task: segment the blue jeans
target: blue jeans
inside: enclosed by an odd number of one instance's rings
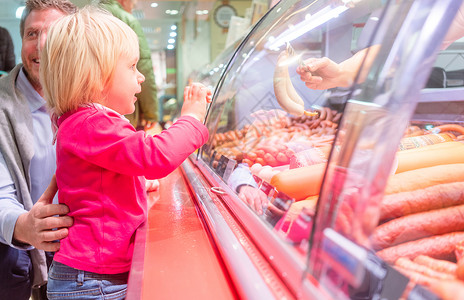
[[[57,262],[53,261],[49,271],[49,277],[47,287],[47,295],[50,300],[55,299],[109,299],[113,300],[125,298],[127,289],[128,272],[120,274],[99,274],[76,269]]]

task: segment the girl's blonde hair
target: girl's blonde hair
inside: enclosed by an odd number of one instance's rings
[[[73,14],[59,19],[49,30],[46,42],[41,54],[40,69],[40,77],[45,99],[53,117],[58,117],[67,112],[76,110],[80,106],[94,102],[105,103],[105,90],[112,82],[117,62],[121,56],[129,57],[139,53],[138,38],[134,31],[123,22],[100,8],[90,5]]]

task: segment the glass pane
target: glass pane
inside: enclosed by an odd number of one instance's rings
[[[214,98],[206,122],[210,132],[210,141],[201,149],[200,160],[233,192],[231,207],[240,203],[248,206],[248,215],[237,215],[266,256],[273,257],[271,246],[279,247],[283,244],[289,257],[280,257],[271,262],[279,272],[287,274],[286,282],[296,290],[303,288],[288,278],[292,277],[318,283],[318,287],[335,299],[380,298],[397,299],[403,294],[412,275],[382,254],[377,235],[381,227],[396,216],[382,216],[383,204],[396,175],[406,172],[407,162],[418,157],[406,148],[419,144],[408,138],[431,140],[430,134],[441,135],[441,141],[451,142],[460,147],[464,131],[461,126],[464,121],[462,47],[460,40],[446,47],[440,45],[461,3],[455,0],[391,1],[372,0],[340,1],[333,0],[309,1],[286,0],[278,3],[253,29],[237,49],[217,84]],[[255,234],[251,224],[264,226],[272,235],[274,243],[267,241],[267,236]],[[432,293],[421,283],[413,287],[413,293]],[[432,155],[421,165],[443,164]],[[462,154],[453,156],[454,163],[463,158]],[[312,82],[307,76],[309,70],[314,77]]]

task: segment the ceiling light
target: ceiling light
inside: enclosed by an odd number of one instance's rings
[[[165,13],[171,15],[176,15],[180,12],[177,10],[166,10]]]
[[[175,43],[175,39],[168,39],[168,43],[172,44]]]
[[[287,42],[289,42],[299,37],[307,32],[324,24],[337,17],[344,12],[350,8],[343,6],[333,7],[329,5],[325,7],[316,13],[312,15],[306,15],[305,20],[297,24],[293,27],[286,30],[282,33],[276,38],[272,41],[269,39],[268,43],[265,46],[267,49],[276,50]]]
[[[170,37],[176,37],[177,35],[177,33],[175,32],[170,32]]]
[[[22,6],[18,7],[15,14],[17,19],[21,19],[22,14],[25,8],[25,6]]]
[[[167,49],[171,50],[174,49],[174,45],[170,44],[168,46],[167,44]]]
[[[150,4],[150,6],[154,8],[158,7],[158,3],[153,2],[153,3]]]
[[[172,25],[171,28],[171,30],[176,30],[177,28],[177,26],[176,25]]]

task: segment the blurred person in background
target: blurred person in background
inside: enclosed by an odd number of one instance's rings
[[[77,6],[66,0],[28,0],[20,22],[20,32],[22,39],[21,57],[23,61],[12,69],[9,74],[0,78],[0,252],[0,299],[26,300],[31,299],[46,299],[46,287],[48,267],[52,260],[53,252],[59,249],[61,243],[55,242],[67,236],[69,227],[73,222],[71,217],[65,215],[69,210],[66,205],[53,204],[52,200],[56,192],[56,182],[54,176],[56,166],[55,149],[52,144],[53,136],[50,117],[46,109],[39,77],[39,52],[43,45],[50,25],[61,17],[77,11]]]
[[[2,71],[6,73],[12,70],[15,66],[16,65],[15,60],[14,47],[12,39],[7,29],[0,27],[0,71]],[[0,72],[0,76],[2,75]]]
[[[139,21],[132,15],[132,11],[136,3],[136,0],[101,0],[101,4],[103,8],[111,13],[116,17],[121,20],[134,30],[138,37],[140,54],[140,59],[137,65],[137,69],[144,75],[145,79],[144,83],[142,85],[142,91],[137,96],[136,109],[134,113],[126,116],[137,130],[153,128],[159,120],[157,90],[151,57],[151,52]]]

